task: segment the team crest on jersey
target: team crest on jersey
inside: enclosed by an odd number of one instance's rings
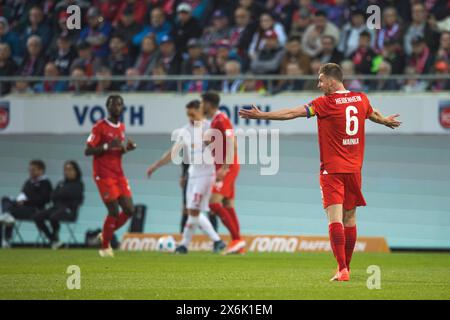
[[[8,127],[10,120],[10,105],[9,101],[0,101],[0,130],[2,130]]]
[[[442,127],[446,129],[450,129],[450,101],[441,101],[439,104],[439,121]]]

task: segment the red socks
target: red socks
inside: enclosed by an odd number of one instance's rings
[[[229,208],[224,208],[227,210],[236,230],[238,238],[240,239],[240,227],[236,212],[234,208],[232,207],[227,207]]]
[[[111,216],[108,215],[105,219],[102,232],[102,239],[103,237],[102,245],[102,249],[106,249],[109,247],[114,231],[116,227],[117,220],[115,217]]]
[[[217,214],[220,218],[222,222],[229,231],[231,235],[232,240],[236,240],[240,239],[238,228],[234,222],[234,219],[228,210],[218,203],[213,203],[209,205],[210,209]]]
[[[346,227],[344,228],[345,238],[345,247],[346,263],[348,270],[349,268],[356,241],[357,237],[357,232],[356,225],[352,227]]]
[[[130,217],[123,212],[120,212],[117,218],[116,223],[115,230],[119,229],[122,226],[128,221],[129,218]]]
[[[346,263],[345,248],[345,239],[344,228],[341,223],[330,223],[329,226],[329,233],[331,246],[339,267],[339,271],[347,267]]]

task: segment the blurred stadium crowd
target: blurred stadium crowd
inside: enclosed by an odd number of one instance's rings
[[[267,84],[264,80],[231,79],[235,75],[267,75],[278,74],[295,76],[316,74],[320,65],[327,62],[341,63],[346,75],[435,74],[448,74],[450,59],[450,1],[446,0],[242,0],[221,1],[217,0],[93,0],[0,0],[0,76],[65,76],[80,77],[120,75],[132,76],[141,75],[229,75],[230,80],[217,80],[193,79],[182,83],[183,92],[200,92],[213,89],[226,93],[243,92],[268,92]],[[178,90],[175,82],[164,80],[92,81],[91,80],[27,82],[23,81],[2,82],[1,93],[52,92],[86,91],[91,92],[122,91],[140,91],[163,92]],[[423,81],[415,79],[405,80],[351,80],[345,85],[352,90],[368,90],[441,91],[450,89],[450,81],[446,79]],[[270,93],[292,90],[315,89],[316,80],[277,80]],[[68,30],[66,23],[68,15],[65,8],[76,3],[82,10],[82,30]],[[381,7],[381,30],[370,30],[366,24],[366,9],[371,3]]]

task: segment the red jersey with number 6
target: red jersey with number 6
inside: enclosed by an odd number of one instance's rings
[[[360,172],[363,163],[365,135],[365,120],[372,114],[373,110],[367,97],[364,93],[347,91],[338,91],[332,94],[319,97],[314,100],[307,105],[309,115],[317,115],[319,148],[321,165],[320,169],[322,173],[351,173]]]
[[[96,179],[100,178],[102,179],[111,178],[115,179],[124,177],[124,174],[122,166],[122,152],[120,148],[113,149],[110,149],[100,155],[95,155],[93,158],[93,175]],[[96,147],[110,142],[117,137],[122,143],[125,139],[125,127],[123,123],[114,124],[106,119],[98,121],[94,126],[87,140],[87,144],[92,147]]]

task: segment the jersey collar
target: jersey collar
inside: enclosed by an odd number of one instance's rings
[[[341,94],[350,93],[350,91],[348,90],[337,90],[339,91],[335,91],[334,93]]]
[[[106,118],[105,119],[106,123],[112,127],[115,128],[119,128],[121,124],[121,122],[119,122],[116,124],[113,123]]]

